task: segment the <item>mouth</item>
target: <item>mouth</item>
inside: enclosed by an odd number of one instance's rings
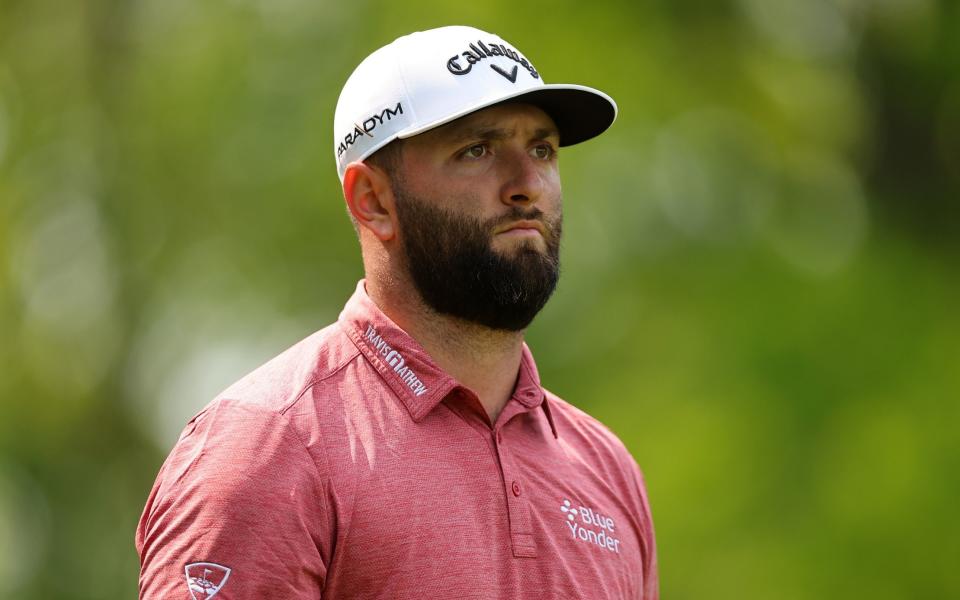
[[[526,220],[510,223],[495,233],[501,235],[511,237],[545,237],[544,225],[540,221]]]

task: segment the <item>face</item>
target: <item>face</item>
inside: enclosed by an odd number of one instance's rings
[[[558,136],[552,120],[538,108],[520,103],[494,106],[404,142],[401,165],[393,180],[399,224],[399,237],[406,267],[423,300],[434,310],[497,330],[518,331],[526,328],[551,295],[559,277],[558,255],[561,232],[561,193],[557,158]]]

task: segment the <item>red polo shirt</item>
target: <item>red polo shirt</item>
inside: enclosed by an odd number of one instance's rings
[[[475,394],[441,370],[417,342],[389,320],[366,295],[362,281],[337,322],[304,340],[228,388],[189,423],[159,473],[137,529],[136,542],[141,561],[140,597],[152,599],[411,599],[415,598],[492,599],[523,598],[658,599],[658,588],[653,529],[643,478],[632,458],[617,437],[591,417],[541,387],[533,358],[525,345],[514,394],[492,425]]]

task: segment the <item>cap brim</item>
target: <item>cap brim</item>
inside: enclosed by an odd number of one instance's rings
[[[523,102],[538,106],[552,118],[557,126],[560,136],[560,146],[569,146],[588,140],[602,133],[612,125],[616,118],[618,110],[615,101],[605,93],[589,87],[572,84],[547,84],[538,87],[477,104],[444,118],[398,134],[397,138],[409,138],[445,124],[482,109],[508,102]]]

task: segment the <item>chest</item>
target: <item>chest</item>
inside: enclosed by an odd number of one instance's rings
[[[455,597],[459,598],[544,597],[636,598],[642,586],[642,535],[634,508],[636,504],[599,455],[577,452],[535,422],[517,418],[496,432],[469,424],[450,412],[440,411],[437,422],[396,429],[390,443],[375,444],[376,452],[354,449],[350,462],[351,476],[336,485],[337,536],[325,597]]]

